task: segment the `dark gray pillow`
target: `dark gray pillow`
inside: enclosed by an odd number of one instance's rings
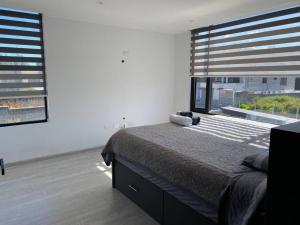
[[[266,151],[266,152],[261,153],[249,156],[246,157],[243,162],[244,165],[252,168],[266,172],[268,172],[269,153],[269,151]]]

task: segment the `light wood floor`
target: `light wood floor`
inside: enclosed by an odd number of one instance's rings
[[[91,151],[62,156],[50,159],[21,164],[7,168],[7,174],[0,178],[0,224],[3,225],[158,225],[155,221],[146,214],[133,203],[116,190],[111,188],[111,170],[102,163],[100,151]]]

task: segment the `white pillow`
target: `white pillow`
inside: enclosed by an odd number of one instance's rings
[[[192,124],[192,119],[189,117],[182,116],[174,114],[171,114],[169,120],[170,118],[170,122],[183,126],[191,126]]]

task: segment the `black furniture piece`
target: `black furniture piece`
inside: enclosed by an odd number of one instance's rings
[[[4,160],[0,158],[0,165],[1,171],[1,175],[5,175],[4,161]]]
[[[299,182],[300,172],[299,154],[300,146],[300,122],[296,123],[280,126],[271,130],[269,161],[269,171],[267,195],[267,225],[296,225],[300,224],[300,200],[299,196],[300,188]]]
[[[113,176],[113,188],[115,188],[125,195],[139,206],[153,218],[161,224],[166,225],[215,225],[217,224],[202,215],[201,215],[190,207],[181,202],[167,192],[161,189],[150,181],[142,177],[120,162],[114,158],[112,170]]]
[[[112,166],[112,173],[113,177],[112,182],[113,188],[117,189],[139,206],[160,224],[165,225],[218,225],[216,223],[187,205],[183,203],[167,191],[163,190],[149,180],[141,176],[119,161],[114,158]],[[250,223],[252,225],[264,225],[265,218],[259,209],[256,215]]]

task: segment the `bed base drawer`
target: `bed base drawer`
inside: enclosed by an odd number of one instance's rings
[[[113,170],[114,178],[114,187],[120,191],[139,206],[152,217],[156,220],[162,225],[163,219],[163,191],[155,185],[140,176],[125,166],[121,163],[115,160],[114,163],[114,172]]]

